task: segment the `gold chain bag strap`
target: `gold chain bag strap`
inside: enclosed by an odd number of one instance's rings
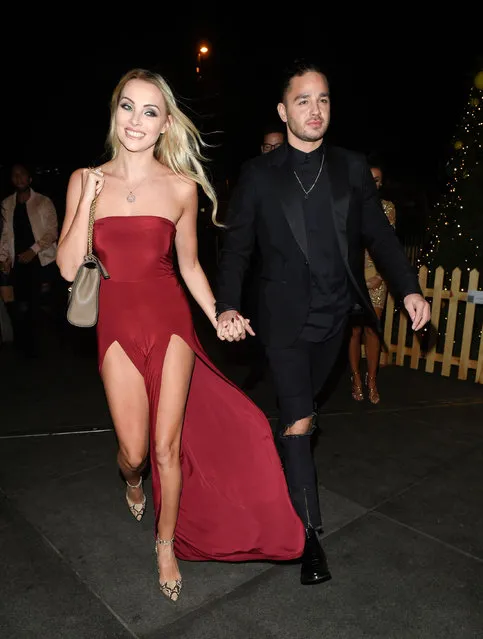
[[[69,290],[69,296],[67,312],[67,320],[71,324],[78,327],[92,327],[97,323],[98,315],[98,298],[101,276],[105,279],[109,279],[109,274],[99,259],[92,253],[93,243],[93,232],[96,203],[97,198],[94,198],[90,206],[88,230],[88,239],[87,252],[78,270],[75,278]]]

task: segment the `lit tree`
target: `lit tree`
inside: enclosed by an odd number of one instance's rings
[[[427,265],[431,271],[442,265],[447,273],[458,267],[464,272],[476,268],[483,274],[483,69],[475,75],[461,122],[452,140],[452,155],[447,164],[448,179],[442,198],[435,206],[428,230],[428,241],[419,258],[419,265]]]

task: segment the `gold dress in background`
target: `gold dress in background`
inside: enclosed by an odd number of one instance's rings
[[[387,294],[387,286],[384,280],[378,288],[369,289],[369,295],[372,303],[375,308],[384,308]],[[380,276],[372,259],[367,250],[365,252],[365,278],[366,282],[372,277],[377,275]],[[390,201],[386,200],[382,200],[383,209],[389,221],[393,227],[395,227],[396,217],[395,205]]]

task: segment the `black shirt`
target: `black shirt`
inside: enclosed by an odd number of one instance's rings
[[[289,146],[291,166],[294,172],[294,187],[299,191],[303,206],[306,229],[311,277],[311,301],[309,313],[300,337],[309,341],[322,341],[330,338],[341,328],[349,312],[351,304],[346,268],[341,255],[334,224],[330,194],[330,184],[325,165],[324,144],[311,153],[306,153]],[[308,195],[304,193],[296,174]]]
[[[15,256],[29,249],[35,244],[35,240],[30,223],[27,210],[26,203],[22,203],[17,201],[14,212],[13,221],[14,240],[15,250]]]

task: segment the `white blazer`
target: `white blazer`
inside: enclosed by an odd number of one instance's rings
[[[58,232],[58,221],[55,207],[51,199],[30,189],[30,197],[26,204],[27,211],[35,242],[30,248],[38,254],[41,265],[45,266],[56,260]],[[4,261],[10,257],[13,264],[15,257],[15,251],[13,219],[18,194],[14,193],[2,201],[2,211],[4,218],[4,223],[2,235],[0,239],[0,261]]]

